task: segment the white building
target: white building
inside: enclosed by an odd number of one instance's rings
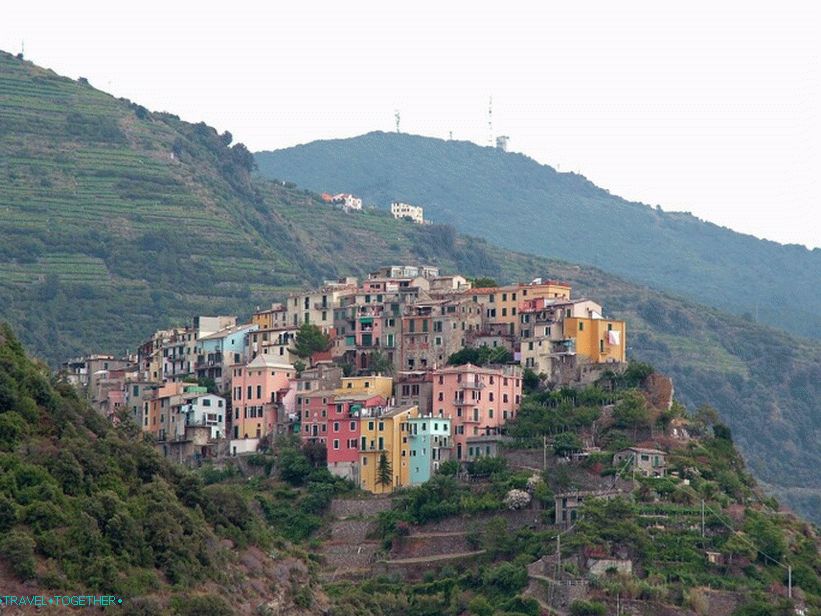
[[[333,196],[333,202],[336,204],[341,204],[344,210],[362,210],[362,199],[350,194],[342,193]]]
[[[211,439],[217,439],[224,438],[226,434],[226,403],[224,398],[210,394],[193,397],[180,407],[180,421],[176,422],[177,437],[183,437],[185,433],[185,427],[194,425],[199,426],[207,426],[211,428]]]
[[[423,208],[419,206],[415,206],[400,202],[393,202],[391,205],[391,212],[394,218],[398,219],[407,218],[418,224],[424,224]]]

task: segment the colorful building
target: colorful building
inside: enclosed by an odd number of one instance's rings
[[[178,438],[185,437],[186,427],[191,426],[206,426],[210,428],[212,440],[226,438],[226,417],[227,407],[225,399],[215,395],[203,393],[198,393],[192,397],[183,396],[184,400],[179,409],[179,415],[176,422],[176,434]]]
[[[478,288],[467,291],[472,297],[473,301],[481,305],[483,309],[483,322],[486,327],[491,328],[496,325],[497,333],[505,333],[515,336],[519,336],[520,332],[519,308],[521,303],[537,298],[554,299],[570,299],[571,287],[568,283],[548,280],[537,279],[528,284],[517,284],[492,288]]]
[[[451,419],[443,417],[423,416],[408,418],[409,481],[411,485],[419,485],[429,480],[438,469],[441,462],[450,459],[451,445]]]
[[[336,394],[342,396],[354,394],[365,394],[382,396],[386,401],[392,397],[393,381],[392,377],[377,375],[369,376],[342,377],[340,385]]]
[[[516,416],[521,402],[522,381],[520,368],[515,366],[481,367],[468,364],[459,366],[451,366],[434,371],[433,380],[433,416],[450,418],[456,460],[465,460],[467,456],[467,437],[477,436],[499,428]]]
[[[276,358],[266,355],[259,355],[246,365],[232,368],[231,388],[233,417],[231,434],[233,439],[246,438],[259,438],[275,431],[277,419],[277,397],[279,390],[288,389],[290,380],[296,376],[295,370],[291,364],[279,362]]]
[[[418,409],[415,405],[388,409],[381,413],[376,412],[370,413],[363,412],[360,421],[360,444],[359,461],[360,487],[373,493],[388,493],[397,488],[410,485],[409,463],[408,422],[411,418],[418,416]],[[385,470],[390,469],[385,484],[381,480],[382,460],[386,463]]]
[[[213,333],[198,338],[196,349],[197,354],[195,366],[197,377],[201,379],[211,378],[215,383],[218,391],[225,391],[230,383],[232,368],[244,364],[247,335],[259,329],[257,324],[243,324],[230,326]]]
[[[327,451],[327,464],[329,471],[335,475],[349,479],[359,484],[359,449],[361,434],[361,418],[377,415],[385,410],[386,401],[382,396],[366,394],[355,394],[347,396],[338,396],[328,403],[327,422],[328,426],[326,443]]]
[[[594,363],[626,362],[626,334],[624,321],[599,318],[573,317],[566,317],[563,322],[564,337],[575,339],[575,349],[578,356],[583,357]]]

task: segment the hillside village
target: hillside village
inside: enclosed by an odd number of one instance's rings
[[[689,414],[674,398],[673,382],[645,364],[626,362],[626,323],[611,319],[593,299],[574,296],[568,283],[543,279],[502,286],[421,266],[384,266],[361,281],[351,278],[326,282],[321,288],[291,293],[284,303],[256,310],[246,324],[231,316],[198,317],[188,326],[155,332],[131,357],[91,356],[66,362],[59,377],[83,388],[97,411],[119,424],[131,418],[159,453],[215,478],[245,476],[258,482],[254,491],[267,517],[291,542],[309,542],[318,580],[338,614],[385,613],[386,607],[428,595],[430,612],[407,609],[402,613],[649,614],[693,615],[810,614],[818,605],[818,539],[812,527],[789,516],[759,490],[733,446],[730,432],[708,406]],[[293,505],[268,505],[268,489],[291,500]],[[495,600],[507,608],[485,608]]]
[[[467,462],[495,452],[508,422],[516,417],[522,398],[523,370],[550,387],[594,382],[605,373],[619,373],[627,366],[625,322],[604,318],[602,307],[588,298],[572,298],[569,284],[537,278],[528,284],[476,287],[468,278],[425,266],[387,266],[358,281],[352,278],[326,282],[322,288],[291,294],[284,303],[255,311],[247,324],[232,316],[198,317],[188,326],[156,332],[127,359],[98,354],[65,362],[62,375],[86,391],[99,412],[113,418],[124,410],[168,458],[192,464],[218,456],[252,454],[271,445],[274,435],[297,434],[303,442],[325,445],[329,471],[375,493],[425,482],[443,461]]]

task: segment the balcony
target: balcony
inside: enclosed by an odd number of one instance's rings
[[[316,310],[328,310],[329,306],[328,302],[322,303],[324,302],[315,302],[312,307]]]
[[[479,390],[484,388],[487,386],[483,382],[479,381],[463,381],[458,384],[458,389],[472,389]]]

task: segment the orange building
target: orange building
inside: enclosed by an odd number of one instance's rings
[[[474,302],[481,304],[483,308],[482,316],[487,329],[502,334],[516,336],[520,335],[519,305],[523,302],[537,298],[564,299],[570,299],[571,286],[567,283],[557,281],[537,279],[528,284],[521,283],[499,287],[470,289],[466,294],[471,295]]]

